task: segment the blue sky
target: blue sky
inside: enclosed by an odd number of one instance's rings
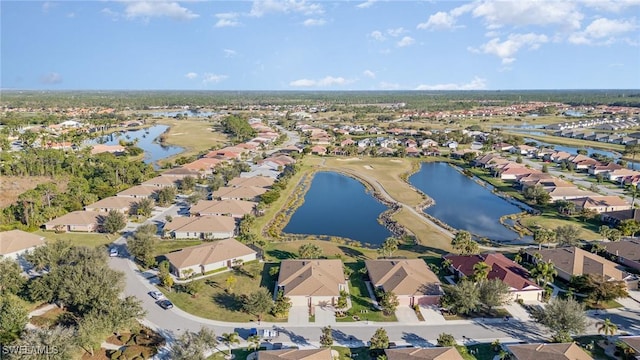
[[[532,0],[428,1],[316,1],[294,0],[208,1],[9,1],[1,0],[1,88],[18,89],[262,90],[482,90],[535,89],[640,89],[640,0],[608,0],[536,1]]]

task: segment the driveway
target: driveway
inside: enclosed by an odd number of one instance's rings
[[[396,310],[395,314],[399,323],[408,324],[415,324],[420,323],[420,322],[414,310],[411,308],[407,306],[399,306]]]
[[[335,313],[331,307],[323,306],[315,306],[314,310],[315,312],[315,326],[323,326],[332,325],[336,323],[335,317]]]
[[[309,324],[308,306],[292,306],[289,311],[288,324],[295,325],[300,325]]]

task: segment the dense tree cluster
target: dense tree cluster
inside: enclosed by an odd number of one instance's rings
[[[243,142],[249,140],[256,136],[256,132],[249,124],[247,120],[241,117],[235,115],[231,115],[223,119],[221,123],[225,132],[233,135],[234,141],[239,142]]]

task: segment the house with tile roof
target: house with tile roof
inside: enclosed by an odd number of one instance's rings
[[[100,230],[100,226],[106,214],[104,212],[90,211],[74,211],[56,218],[48,222],[43,225],[44,229],[49,231],[66,232],[96,232]]]
[[[621,341],[631,347],[631,348],[634,352],[634,356],[635,354],[637,360],[637,356],[640,356],[640,336],[624,336],[617,338]]]
[[[262,187],[266,188],[271,187],[276,180],[270,177],[265,177],[257,176],[255,177],[251,177],[247,178],[237,177],[232,179],[228,182],[228,186],[233,187],[244,187],[249,186]]]
[[[176,239],[221,239],[233,237],[235,234],[236,222],[234,218],[229,216],[201,216],[199,217],[176,217],[165,224],[164,229],[165,236],[170,236]]]
[[[347,281],[343,269],[343,265],[341,261],[337,259],[306,259],[304,260],[283,260],[280,265],[280,269],[277,284],[278,291],[283,291],[284,296],[290,297],[293,306],[310,306],[331,304],[332,305],[336,303],[341,291],[348,291]]]
[[[527,270],[519,264],[499,253],[487,253],[489,254],[466,255],[461,255],[449,254],[442,257],[446,260],[450,260],[451,264],[449,270],[459,278],[472,276],[474,273],[474,266],[478,263],[483,262],[490,266],[490,270],[486,279],[499,279],[509,286],[509,290],[512,295],[512,300],[522,299],[522,301],[536,301],[542,298],[543,289],[535,283],[529,279],[529,274]]]
[[[560,200],[568,200],[578,198],[582,198],[590,196],[598,196],[598,194],[593,192],[589,191],[582,190],[574,186],[569,187],[565,186],[558,186],[550,188],[547,190],[550,196],[550,201],[553,202]]]
[[[631,209],[631,204],[618,196],[587,196],[587,197],[571,199],[567,201],[574,203],[577,211],[584,209],[593,210],[599,213],[616,211],[627,210]]]
[[[384,349],[387,360],[463,360],[464,358],[460,354],[455,347],[442,347],[420,348],[415,348]]]
[[[20,230],[11,230],[9,231],[0,232],[0,258],[18,259],[24,253],[37,247],[45,244],[45,237]]]
[[[593,360],[593,358],[583,350],[580,346],[575,343],[536,343],[532,344],[517,344],[507,345],[507,348],[514,360]]]
[[[558,274],[558,277],[566,281],[570,281],[573,276],[588,275],[602,276],[604,279],[614,281],[624,281],[629,289],[637,289],[638,285],[638,279],[633,275],[625,271],[621,266],[598,255],[584,250],[578,247],[560,247],[562,248],[544,249],[540,250],[536,249],[529,249],[525,251],[530,261],[534,263],[538,261],[552,262]],[[534,255],[540,253],[541,258],[539,261]]]
[[[85,211],[92,211],[103,212],[107,213],[113,210],[117,211],[123,214],[128,215],[131,209],[134,208],[135,204],[138,200],[131,197],[126,197],[112,196],[100,200],[94,203],[85,206]]]
[[[210,215],[223,216],[230,216],[234,218],[239,219],[245,215],[254,213],[257,203],[248,201],[228,199],[229,200],[201,200],[191,206],[189,211],[191,215],[204,216]]]
[[[442,291],[440,287],[440,282],[438,278],[422,259],[380,259],[376,260],[366,260],[365,265],[370,281],[373,286],[386,292],[392,291],[397,297],[401,306],[428,305],[434,305],[439,303],[440,298]]]
[[[212,198],[214,199],[227,200],[231,199],[236,200],[255,201],[259,201],[260,195],[264,194],[267,190],[266,188],[253,186],[244,186],[240,187],[221,187],[217,190],[212,193]]]
[[[137,185],[130,188],[117,193],[116,196],[121,197],[125,197],[138,199],[147,198],[156,198],[158,189],[150,186]]]
[[[170,272],[178,277],[184,277],[190,272],[197,274],[203,274],[212,271],[221,269],[230,268],[239,261],[246,262],[256,260],[257,252],[234,239],[229,238],[205,243],[200,245],[188,247],[164,255],[169,262],[170,266]]]
[[[613,242],[601,242],[600,244],[604,247],[606,252],[612,256],[616,256],[617,262],[623,265],[640,271],[640,240],[635,238]]]
[[[162,188],[171,186],[176,187],[177,185],[177,179],[174,178],[169,176],[158,176],[143,182],[141,185],[146,186],[154,187],[160,189]]]
[[[320,348],[318,349],[292,349],[270,350],[266,350],[257,352],[257,360],[333,360],[331,348]]]

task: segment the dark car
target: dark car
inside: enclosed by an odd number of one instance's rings
[[[169,309],[173,308],[173,304],[168,300],[161,300],[156,302],[158,305],[164,309]]]

